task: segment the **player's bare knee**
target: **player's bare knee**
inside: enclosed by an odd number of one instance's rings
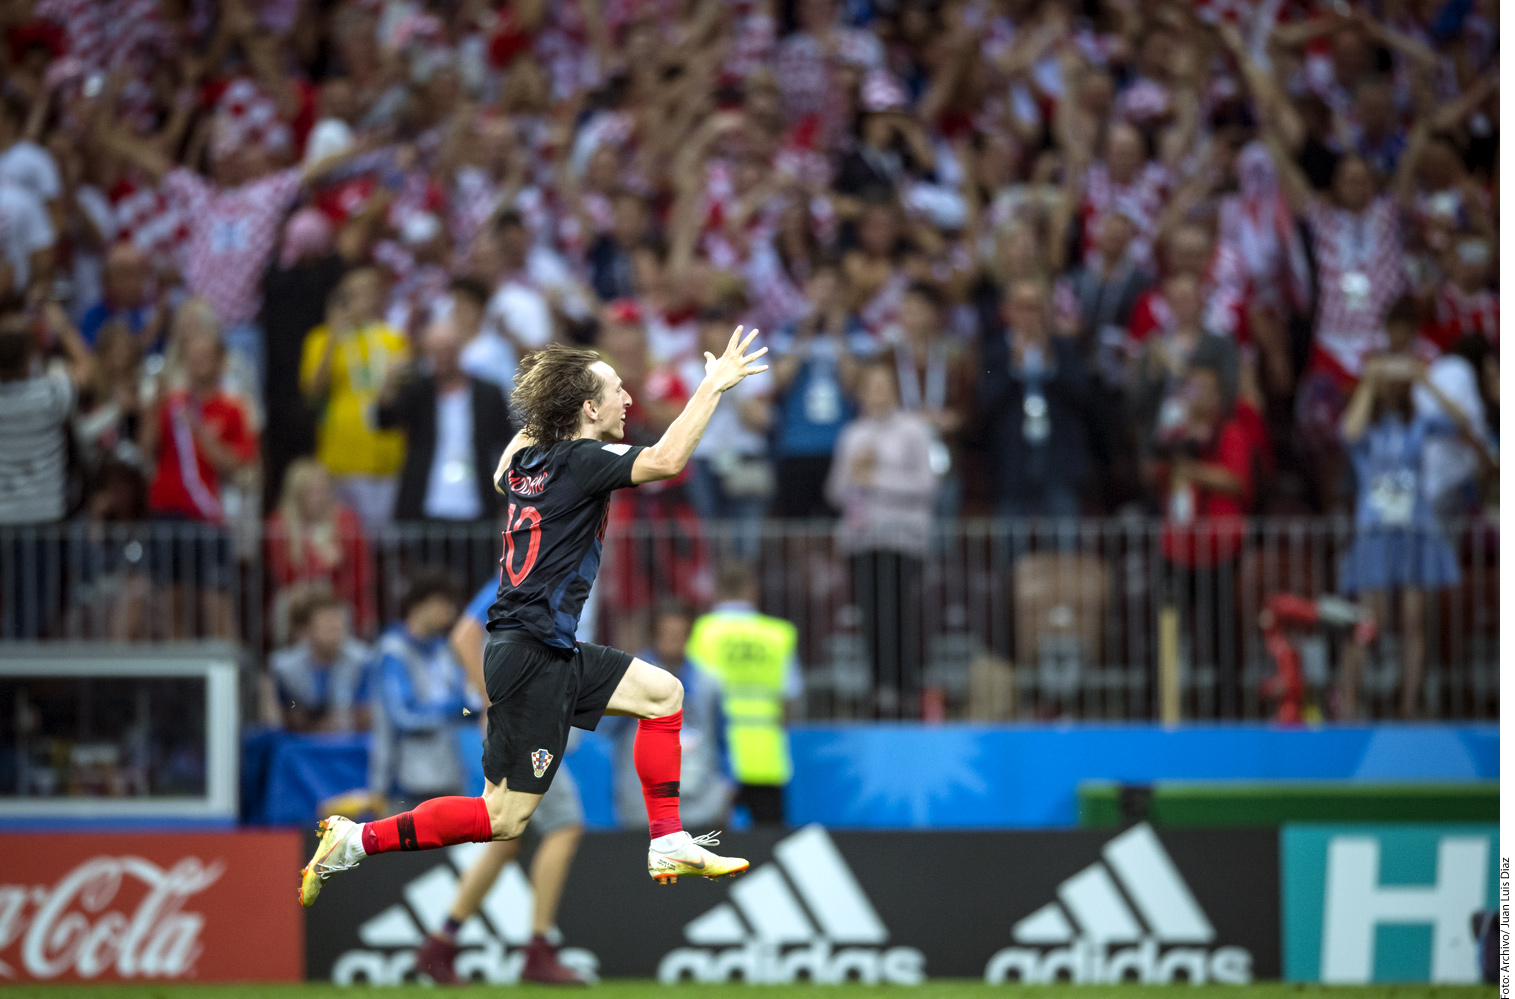
[[[666,680],[652,693],[649,718],[660,718],[670,716],[681,711],[684,697],[683,683],[671,674],[666,674]]]
[[[517,839],[523,834],[530,818],[501,814],[491,814],[491,829],[493,836],[493,840],[497,842]]]

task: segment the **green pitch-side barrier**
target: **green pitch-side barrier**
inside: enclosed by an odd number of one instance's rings
[[[1078,787],[1079,824],[1083,827],[1115,827],[1144,819],[1159,827],[1266,827],[1295,822],[1495,822],[1499,821],[1498,782],[1402,784],[1324,781],[1294,782],[1171,781],[1142,785],[1127,785],[1106,781],[1084,781]]]

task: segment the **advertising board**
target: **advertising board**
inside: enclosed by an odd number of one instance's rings
[[[11,982],[101,980],[296,981],[304,977],[303,916],[297,900],[297,872],[303,863],[301,836],[291,832],[0,835],[0,978]]]
[[[670,888],[655,886],[645,871],[646,837],[632,833],[594,833],[583,839],[559,912],[564,962],[590,975],[707,982],[861,981],[912,985],[937,977],[972,977],[1007,983],[1050,980],[1240,982],[1279,977],[1278,839],[1274,831],[1198,830],[1159,834],[1145,824],[1123,831],[930,832],[829,831],[814,825],[782,833],[759,832],[723,837],[721,852],[748,857],[753,869],[734,881],[683,880]],[[384,855],[332,880],[317,903],[351,913],[351,918],[308,922],[307,951],[311,978],[386,984],[414,978],[414,948],[445,919],[460,877],[481,847],[472,845],[448,850]],[[530,934],[532,893],[524,867],[512,862],[460,934],[459,974],[500,984],[517,980]]]

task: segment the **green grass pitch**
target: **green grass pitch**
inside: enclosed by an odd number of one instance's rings
[[[1363,987],[1332,987],[1270,983],[1243,986],[992,986],[972,980],[936,980],[917,987],[847,985],[829,986],[661,985],[647,980],[610,980],[583,992],[540,986],[481,986],[447,989],[419,985],[372,988],[364,986],[340,987],[324,983],[285,985],[91,985],[75,983],[48,985],[7,985],[3,990],[4,999],[266,999],[439,999],[444,996],[465,999],[497,999],[503,994],[540,996],[578,994],[607,999],[761,999],[802,995],[815,999],[857,999],[864,996],[892,995],[901,999],[984,999],[1011,993],[1019,999],[1494,999],[1495,988],[1412,985],[1387,985]]]

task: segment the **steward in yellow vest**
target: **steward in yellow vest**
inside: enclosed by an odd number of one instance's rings
[[[755,606],[756,578],[749,567],[725,566],[717,582],[718,603],[694,624],[687,651],[690,661],[716,679],[721,688],[727,746],[732,772],[739,785],[735,803],[746,805],[757,825],[783,824],[783,788],[793,773],[785,722],[785,702],[799,693],[799,676],[795,659],[798,632],[792,623],[759,613]]]

